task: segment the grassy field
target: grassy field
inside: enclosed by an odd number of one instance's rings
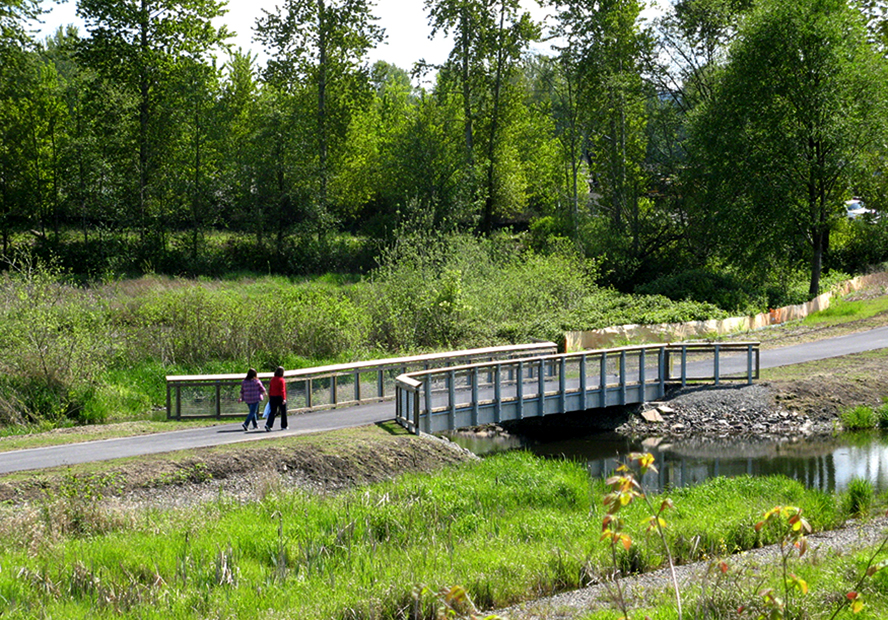
[[[260,618],[435,618],[442,600],[437,593],[456,585],[464,586],[478,607],[490,609],[577,587],[607,575],[611,562],[609,548],[599,540],[605,490],[603,483],[590,481],[582,465],[514,453],[447,468],[433,474],[413,474],[328,496],[271,486],[259,500],[243,504],[225,495],[189,508],[167,508],[160,505],[126,509],[102,499],[101,488],[114,482],[106,476],[77,477],[42,501],[4,508],[0,520],[0,593],[5,617]],[[816,529],[832,528],[845,518],[838,500],[781,478],[718,480],[669,494],[676,508],[669,516],[667,540],[677,562],[689,562],[777,541],[775,531],[756,531],[755,523],[771,505],[791,503],[803,507]],[[627,571],[646,571],[664,564],[664,548],[645,532],[641,503],[625,508],[626,529],[639,544],[617,554],[618,566]]]

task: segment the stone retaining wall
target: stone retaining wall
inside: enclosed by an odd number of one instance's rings
[[[606,348],[623,345],[630,342],[634,344],[642,343],[671,342],[707,338],[718,335],[756,330],[771,325],[775,325],[804,318],[810,314],[828,308],[833,295],[843,296],[853,291],[858,290],[887,277],[883,272],[863,276],[859,276],[834,287],[832,291],[822,294],[806,303],[773,309],[768,312],[750,316],[692,322],[645,325],[630,324],[587,331],[565,332],[565,348],[566,352]]]

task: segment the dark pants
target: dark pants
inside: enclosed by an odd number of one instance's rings
[[[280,414],[280,423],[281,429],[286,429],[288,426],[287,413],[287,407],[281,396],[270,396],[269,398],[270,412],[266,424],[267,428],[272,428],[277,415]]]

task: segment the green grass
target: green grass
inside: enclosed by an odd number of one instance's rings
[[[888,571],[883,568],[863,581],[863,588],[857,588],[857,581],[864,573],[872,558],[876,567],[888,561],[888,550],[875,554],[874,548],[847,554],[819,554],[809,551],[801,561],[796,552],[792,551],[788,564],[789,571],[805,581],[809,590],[806,595],[794,590],[789,597],[791,617],[812,620],[829,620],[839,608],[843,607],[836,617],[841,619],[880,620],[888,616]],[[781,617],[767,615],[761,593],[770,588],[786,601],[779,561],[749,563],[737,558],[726,558],[728,569],[723,575],[718,569],[696,580],[681,591],[684,617],[715,619],[738,618]],[[678,618],[674,597],[670,590],[648,591],[644,600],[630,607],[631,618],[651,617],[660,620],[674,620]],[[613,620],[616,616],[616,608],[604,601],[598,610],[576,616],[584,620]],[[858,591],[865,606],[859,613],[853,614],[846,604],[845,593]],[[742,607],[745,613],[738,615],[737,610]]]
[[[325,618],[395,618],[412,609],[422,618],[434,618],[437,591],[461,583],[480,608],[495,608],[549,593],[574,588],[607,568],[608,549],[599,539],[604,485],[590,481],[582,465],[564,461],[547,461],[522,453],[511,453],[433,474],[415,474],[326,498],[278,487],[256,503],[243,504],[224,498],[192,510],[109,511],[94,499],[88,484],[71,485],[68,491],[31,510],[8,507],[0,520],[0,589],[6,617],[27,617],[38,608],[45,617],[254,618],[266,617]],[[732,550],[772,542],[767,532],[755,533],[753,525],[775,502],[802,505],[817,528],[833,527],[841,518],[835,499],[782,478],[716,480],[698,487],[672,492],[676,512],[667,515],[669,540],[679,563],[694,560],[720,549]],[[655,540],[645,536],[640,506],[632,505],[624,516],[639,546],[619,560],[632,569],[649,570],[663,563],[663,552]]]
[[[807,325],[835,325],[870,318],[878,314],[888,311],[888,297],[881,297],[873,299],[854,301],[846,301],[842,299],[833,300],[829,308],[810,315],[802,321]]]

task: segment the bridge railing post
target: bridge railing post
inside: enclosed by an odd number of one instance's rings
[[[668,365],[670,360],[669,353],[664,346],[660,346],[658,353],[658,382],[659,386],[658,391],[658,398],[662,398],[665,394],[665,388],[666,376],[668,375],[669,371]]]
[[[502,372],[502,364],[498,363],[495,367],[494,375],[495,379],[494,388],[494,420],[497,425],[502,421],[502,390],[501,386]]]
[[[587,356],[584,352],[580,357],[579,369],[580,375],[580,400],[581,410],[585,411],[587,408],[587,391],[588,385],[586,373],[587,371]]]
[[[600,400],[599,407],[604,408],[607,406],[607,353],[603,350],[600,355]]]
[[[516,386],[517,392],[518,419],[524,419],[524,398],[523,394],[524,380],[524,363],[519,360],[517,367],[517,382]]]
[[[747,347],[747,384],[751,385],[753,381],[753,345],[749,344]],[[757,351],[756,356],[757,358]]]
[[[448,396],[449,400],[448,407],[448,424],[450,429],[456,428],[455,427],[456,398],[455,393],[455,371],[451,370],[447,373],[448,391]]]
[[[549,368],[547,370],[547,364],[545,358],[541,358],[538,363],[539,367],[538,384],[538,394],[539,398],[538,415],[541,417],[545,415],[545,398],[546,388],[545,383],[547,371],[549,372],[553,372],[554,364],[548,364]]]
[[[478,389],[478,368],[474,367],[469,375],[471,383],[472,413],[472,425],[477,427],[478,423],[479,402]]]
[[[621,349],[619,363],[619,370],[620,378],[619,376],[620,390],[620,405],[626,405],[626,388],[627,384],[626,377],[626,351]]]
[[[681,345],[681,387],[685,387],[688,383],[688,349],[687,345]]]

